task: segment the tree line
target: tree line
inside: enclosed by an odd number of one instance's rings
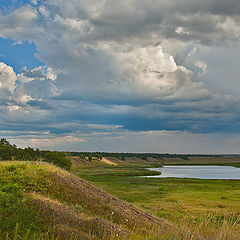
[[[167,154],[151,153],[125,153],[107,152],[69,152],[71,156],[79,156],[79,157],[84,159],[89,157],[91,158],[93,157],[101,159],[103,157],[114,157],[119,159],[123,161],[128,157],[136,157],[147,161],[148,157],[153,158],[159,159],[164,158],[180,158],[186,160],[188,160],[188,157],[191,155],[181,154],[173,154],[165,153]]]
[[[3,137],[0,141],[0,161],[15,161],[13,160],[20,161],[39,161],[48,162],[58,166],[67,170],[70,170],[71,166],[72,163],[71,163],[70,159],[66,158],[67,154],[63,152],[52,151],[48,151],[36,149],[36,150],[30,147],[25,148],[23,149],[11,144],[4,138]]]
[[[72,156],[78,156],[81,158],[95,158],[100,159],[103,157],[114,157],[124,161],[127,157],[136,157],[147,161],[147,158],[154,158],[158,159],[171,158],[179,158],[184,160],[188,160],[191,157],[238,157],[239,159],[240,155],[238,154],[181,154],[161,153],[128,153],[108,152],[70,152],[68,153]]]

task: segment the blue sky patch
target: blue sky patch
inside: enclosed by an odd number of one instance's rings
[[[0,38],[0,61],[4,62],[8,65],[14,68],[15,72],[20,73],[22,69],[23,69],[26,65],[27,69],[32,69],[41,65],[44,65],[35,55],[37,51],[36,47],[34,43],[29,43],[28,41],[24,41],[20,44],[14,45],[14,40],[8,39],[4,39]]]
[[[21,1],[15,0],[0,0],[0,9],[3,15],[4,15],[8,14],[16,9],[21,7],[27,4],[31,4],[31,1],[29,0],[19,0]]]

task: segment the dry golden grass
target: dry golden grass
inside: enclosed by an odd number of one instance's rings
[[[129,232],[121,227],[101,218],[97,217],[90,216],[86,214],[82,213],[78,213],[68,206],[64,205],[57,201],[35,194],[31,194],[33,206],[34,209],[38,214],[40,218],[52,225],[51,228],[57,228],[54,230],[60,233],[63,239],[65,235],[70,233],[72,234],[79,235],[83,238],[88,238],[89,234],[90,234],[92,238],[99,237],[97,238],[109,237],[113,235],[122,236],[129,235]]]
[[[61,199],[66,202],[74,204],[80,204],[87,211],[91,213],[107,219],[115,223],[124,225],[129,228],[133,228],[135,225],[142,226],[160,226],[165,223],[165,219],[161,219],[149,214],[146,212],[111,195],[107,193],[101,189],[73,175],[66,172],[63,173],[58,171],[50,171],[48,176],[52,181],[60,184],[55,184],[51,190],[53,194],[56,194],[56,197]]]

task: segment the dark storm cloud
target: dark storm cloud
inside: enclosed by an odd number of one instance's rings
[[[37,56],[49,67],[41,67],[30,70],[24,68],[21,74],[16,74],[11,67],[1,62],[0,89],[0,112],[2,116],[1,131],[20,131],[44,138],[44,131],[53,137],[80,136],[80,139],[64,139],[68,141],[84,142],[85,137],[100,136],[120,137],[122,132],[123,136],[129,132],[133,133],[148,131],[173,131],[188,132],[192,134],[221,132],[226,133],[240,133],[239,119],[240,115],[239,96],[229,86],[227,94],[221,90],[233,82],[230,77],[226,79],[222,73],[222,69],[235,74],[232,78],[236,80],[240,73],[236,64],[229,64],[235,59],[240,48],[240,6],[237,0],[194,0],[158,0],[154,1],[138,0],[124,0],[120,1],[108,0],[47,0],[33,6],[26,5],[7,15],[0,15],[0,37],[34,42],[38,51]],[[228,65],[234,66],[234,71],[224,68],[220,69],[219,63],[228,61]],[[219,53],[224,48],[224,54],[213,54],[213,48]],[[222,56],[220,60],[213,56]]]
[[[238,38],[234,33],[225,29],[229,26],[228,18],[231,18],[234,24],[238,25],[240,9],[238,1],[234,0],[226,1],[221,0],[189,1],[164,1],[160,0],[152,2],[144,1],[110,1],[91,1],[91,3],[87,3],[83,1],[78,1],[72,0],[66,4],[63,0],[52,1],[48,2],[50,6],[54,6],[60,9],[60,14],[70,18],[81,19],[85,19],[91,23],[96,29],[95,37],[106,39],[111,39],[118,40],[122,38],[131,38],[135,35],[136,37],[144,36],[142,42],[146,41],[146,35],[151,33],[158,35],[160,40],[166,38],[175,38],[184,41],[198,41],[204,44],[211,44],[215,43],[220,44],[226,41]]]

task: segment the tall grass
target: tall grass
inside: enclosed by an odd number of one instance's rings
[[[171,229],[168,224],[164,226],[160,229],[148,229],[147,233],[143,233],[137,226],[132,230],[130,235],[126,237],[119,236],[114,233],[110,236],[104,235],[104,232],[102,238],[97,238],[90,234],[88,238],[90,240],[94,239],[109,240],[240,240],[240,228],[239,224],[240,220],[240,216],[236,217],[233,213],[231,216],[226,216],[220,220],[216,219],[216,215],[210,215],[206,218],[202,218],[197,221],[189,221],[189,218],[179,219],[179,225]],[[52,230],[42,234],[38,233],[33,233],[29,230],[24,234],[20,234],[19,224],[17,224],[12,238],[10,238],[8,234],[0,235],[0,240],[62,240],[63,238]],[[78,240],[83,239],[78,237],[74,233],[67,238],[67,240]]]
[[[144,221],[137,221],[142,215],[138,214],[132,221],[138,223],[135,227],[122,221],[129,217],[129,212],[122,216],[120,212],[125,209],[118,207],[110,217],[106,213],[113,213],[108,208],[104,209],[105,205],[100,202],[101,198],[96,198],[96,191],[93,191],[94,197],[90,205],[82,205],[78,198],[85,198],[85,194],[79,195],[78,181],[76,181],[75,177],[64,171],[50,165],[43,164],[3,163],[0,168],[0,240],[98,240],[193,240],[240,240],[240,215],[237,213],[226,214],[224,208],[218,207],[219,211],[208,215],[206,213],[199,217],[186,211],[179,214],[179,209],[175,211],[167,221],[162,220],[162,225],[151,229],[150,225],[143,226]],[[102,208],[103,214],[97,219],[97,208]],[[82,183],[86,190],[90,190],[88,184]],[[109,223],[112,222],[118,231],[111,230],[113,226]],[[90,221],[88,217],[93,217],[94,221]],[[97,225],[100,223],[105,223],[105,225]],[[103,192],[98,192],[101,197]],[[72,192],[69,190],[73,186]],[[90,211],[92,207],[95,211]],[[78,222],[80,218],[83,222]],[[137,179],[133,181],[142,181]],[[121,202],[119,206],[125,203]],[[120,218],[118,220],[115,215]],[[105,221],[98,221],[101,219]]]

